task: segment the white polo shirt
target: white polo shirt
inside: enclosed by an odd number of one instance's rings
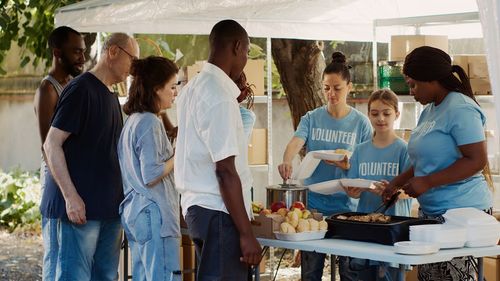
[[[237,101],[240,91],[236,85],[225,72],[213,64],[205,63],[202,71],[183,88],[177,100],[177,109],[178,131],[174,170],[176,187],[181,195],[181,204],[184,216],[186,216],[188,208],[195,205],[213,210],[228,212],[220,194],[220,188],[215,171],[217,162],[231,156],[236,156],[235,164],[242,183],[245,205],[247,212],[251,211],[248,195],[252,183],[252,179],[247,160],[247,140],[244,133],[242,121]]]

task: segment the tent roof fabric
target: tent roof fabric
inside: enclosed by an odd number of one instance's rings
[[[473,0],[458,1],[454,0],[322,0],[224,0],[220,1],[204,0],[87,0],[63,7],[56,11],[56,25],[68,25],[82,32],[118,32],[156,34],[209,34],[212,26],[221,19],[231,18],[236,20],[245,27],[251,37],[287,38],[329,40],[368,41],[373,40],[373,20],[378,19],[421,16],[456,13],[477,12],[477,3]]]

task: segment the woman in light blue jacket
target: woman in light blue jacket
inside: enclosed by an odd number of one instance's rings
[[[174,151],[159,117],[159,112],[171,107],[177,92],[176,88],[178,68],[173,62],[162,57],[149,57],[144,59],[137,59],[132,63],[131,72],[133,79],[129,92],[129,98],[123,109],[129,116],[123,128],[119,142],[118,149],[125,198],[120,206],[121,221],[130,246],[132,257],[132,272],[133,280],[181,280],[180,259],[179,197],[174,187],[173,168]]]

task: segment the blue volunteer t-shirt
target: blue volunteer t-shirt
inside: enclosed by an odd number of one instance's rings
[[[333,118],[327,111],[327,106],[325,105],[307,113],[302,117],[294,136],[304,139],[307,151],[344,149],[353,151],[356,144],[369,140],[372,134],[372,129],[369,121],[367,117],[357,110],[351,107],[349,114],[340,119]],[[338,193],[330,195],[323,195],[309,191],[308,196],[308,208],[315,209],[326,215],[342,212],[347,212],[356,210],[357,200],[349,197],[344,193]],[[344,177],[346,172],[340,168],[321,161],[311,177],[303,181],[307,185]]]
[[[470,98],[458,92],[450,92],[438,106],[433,103],[428,105],[423,111],[419,119],[417,127],[413,130],[408,145],[408,149],[415,176],[424,176],[438,172],[450,166],[462,156],[457,146],[481,142],[485,140],[484,126],[486,121],[485,116],[480,107]],[[466,179],[453,183],[432,188],[417,198],[424,213],[430,215],[436,215],[443,214],[447,209],[466,207],[472,207],[480,209],[486,209],[492,207],[492,199],[490,191],[482,173],[478,173]]]
[[[351,167],[347,176],[349,178],[359,178],[377,181],[384,180],[390,181],[399,174],[407,170],[410,166],[409,157],[407,151],[407,145],[401,138],[396,138],[393,143],[383,148],[374,147],[372,140],[357,145],[353,154],[350,160]],[[371,213],[382,204],[382,197],[369,191],[363,191],[359,200],[357,211],[362,212]],[[412,199],[399,199],[396,204],[387,210],[386,215],[406,216],[410,216],[411,210]]]
[[[86,220],[105,220],[119,217],[118,208],[123,198],[122,181],[117,152],[117,146],[122,128],[122,118],[120,105],[116,94],[109,91],[108,87],[92,74],[88,72],[82,74],[69,82],[62,93],[57,105],[51,126],[72,134],[64,141],[63,148],[68,171],[78,193],[85,204]],[[41,214],[47,218],[60,218],[67,219],[65,201],[58,186],[49,171],[47,175],[46,185],[40,206]]]

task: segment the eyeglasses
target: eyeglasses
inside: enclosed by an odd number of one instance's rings
[[[130,54],[130,53],[120,46],[117,45],[118,48],[128,55],[132,62],[133,61],[135,60],[138,59],[137,57]]]

